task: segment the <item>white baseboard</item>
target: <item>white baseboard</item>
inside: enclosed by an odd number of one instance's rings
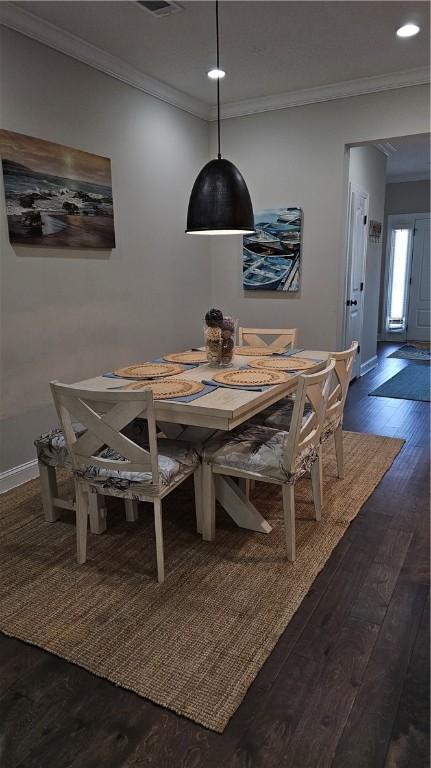
[[[361,377],[377,366],[378,362],[378,358],[377,355],[376,355],[371,358],[365,362],[361,364],[360,369],[360,375]]]
[[[0,494],[4,493],[29,481],[36,478],[39,474],[38,469],[38,465],[37,458],[21,465],[12,468],[1,473],[0,474]]]

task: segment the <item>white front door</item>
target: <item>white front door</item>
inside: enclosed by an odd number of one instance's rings
[[[368,195],[369,194],[351,185],[350,190],[350,199],[348,233],[347,270],[346,308],[345,329],[345,348],[349,347],[354,340],[361,342],[363,318],[363,304],[367,239]],[[360,376],[360,347],[352,371],[352,378]]]
[[[430,269],[430,218],[415,218],[410,284],[409,305],[407,331],[407,340],[418,341],[430,341],[430,320],[431,316],[430,285],[431,276]]]

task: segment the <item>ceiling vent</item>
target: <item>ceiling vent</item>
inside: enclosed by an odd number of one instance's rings
[[[175,2],[171,2],[166,0],[137,0],[137,4],[145,10],[154,16],[159,17],[167,16],[179,12],[183,10],[182,6]]]

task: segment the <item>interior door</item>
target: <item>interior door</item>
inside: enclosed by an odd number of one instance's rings
[[[430,269],[430,218],[415,219],[411,270],[407,334],[407,340],[418,341],[430,341],[430,322],[431,318],[430,285],[431,276]]]
[[[365,270],[367,239],[368,193],[351,186],[350,191],[350,201],[348,235],[346,308],[345,329],[345,347],[349,347],[353,340],[361,341],[363,318],[363,305]],[[360,346],[352,371],[352,378],[360,376]]]

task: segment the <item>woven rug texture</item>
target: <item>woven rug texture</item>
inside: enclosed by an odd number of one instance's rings
[[[108,531],[102,535],[88,537],[88,562],[80,567],[76,564],[74,514],[65,511],[55,524],[43,520],[38,481],[30,482],[2,496],[0,572],[0,631],[40,647],[117,684],[216,731],[222,732],[335,547],[402,448],[403,440],[371,435],[345,432],[345,480],[337,479],[332,438],[324,446],[324,505],[321,522],[314,521],[309,479],[304,479],[296,486],[297,512],[297,561],[287,562],[280,487],[258,483],[254,503],[274,529],[267,535],[240,529],[219,508],[215,543],[203,542],[195,532],[192,483],[186,483],[163,501],[166,580],[160,587],[155,580],[155,552],[152,506],[141,504],[139,522],[127,524],[121,507],[108,512]],[[63,491],[71,484],[68,480],[60,483]]]

